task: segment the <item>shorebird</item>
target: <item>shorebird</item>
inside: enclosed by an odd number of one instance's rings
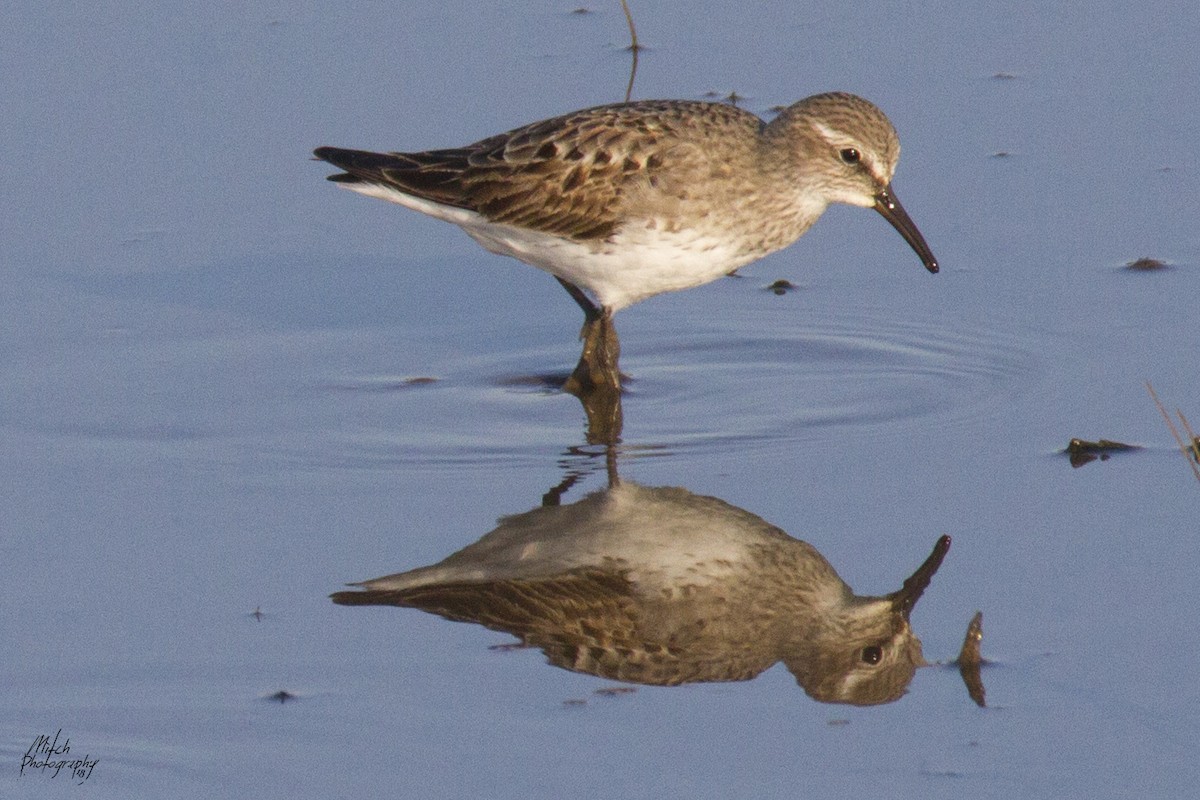
[[[382,153],[322,147],[314,155],[344,171],[328,178],[344,188],[393,202],[455,224],[492,253],[511,256],[553,274],[584,311],[583,353],[565,388],[577,394],[599,388],[620,391],[619,344],[612,322],[614,312],[657,294],[704,285],[799,239],[832,202],[874,208],[897,229],[932,274],[939,265],[890,185],[900,152],[897,134],[885,114],[869,101],[849,93],[826,93],[799,100],[767,123],[751,112],[721,103],[680,100],[651,100],[589,108],[531,124],[456,149]]]
[[[688,682],[749,680],[781,659],[810,697],[827,702],[874,704],[899,699],[923,660],[920,642],[910,627],[909,615],[950,548],[950,537],[941,537],[929,557],[896,592],[882,596],[856,596],[817,550],[741,508],[679,488],[652,488],[623,481],[570,505],[545,507],[502,519],[494,531],[437,564],[356,584],[361,589],[334,593],[332,601],[345,605],[391,605],[416,608],[456,621],[473,622],[517,636],[523,644],[541,648],[552,665],[631,683],[671,685]]]

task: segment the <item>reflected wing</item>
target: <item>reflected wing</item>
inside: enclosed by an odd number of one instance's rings
[[[491,582],[435,584],[400,590],[343,591],[332,595],[334,602],[345,605],[394,605],[421,609],[454,621],[471,622],[518,637],[525,644],[541,648],[552,665],[616,680],[662,685],[699,681],[749,680],[773,662],[747,658],[744,647],[724,651],[704,635],[705,622],[689,616],[678,627],[665,626],[670,632],[664,637],[647,637],[644,618],[650,606],[636,596],[626,574],[596,569],[583,569],[548,578]],[[661,604],[653,606],[655,615],[661,612]],[[664,628],[661,615],[655,628]]]
[[[491,629],[510,633],[524,640],[547,631],[560,631],[582,637],[593,634],[599,625],[605,626],[610,637],[624,638],[634,626],[630,583],[623,574],[590,569],[539,579],[479,582],[438,583],[397,590],[342,591],[330,596],[335,603],[346,605],[393,605],[420,609],[456,621],[477,623]]]

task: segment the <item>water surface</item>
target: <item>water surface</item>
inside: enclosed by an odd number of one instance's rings
[[[586,444],[580,403],[543,385],[576,359],[579,310],[547,275],[483,252],[455,229],[333,188],[307,154],[316,144],[411,149],[459,144],[545,116],[623,96],[628,61],[619,9],[402,4],[381,10],[354,4],[170,11],[119,2],[71,15],[34,3],[13,10],[3,37],[3,136],[13,160],[3,185],[0,409],[4,408],[2,581],[0,775],[3,796],[323,797],[402,792],[416,796],[773,797],[797,794],[1023,797],[1186,796],[1195,789],[1198,695],[1186,680],[1200,654],[1190,595],[1200,569],[1195,543],[1197,484],[1143,387],[1149,379],[1169,407],[1200,418],[1192,299],[1200,289],[1194,202],[1198,124],[1189,36],[1200,19],[1194,3],[1102,4],[1085,15],[1002,3],[875,9],[709,2],[703,11],[634,3],[645,51],[635,96],[693,98],[736,91],[755,112],[830,88],[861,92],[889,112],[905,145],[895,187],[944,267],[931,277],[885,222],[863,209],[834,209],[798,244],[722,282],[627,309],[617,318],[629,375],[620,472],[633,481],[720,497],[815,545],[858,593],[887,593],[942,533],[955,544],[912,618],[929,660],[952,661],[973,612],[983,610],[988,708],[976,707],[951,667],[921,669],[900,701],[871,709],[814,703],[779,666],[748,682],[600,693],[613,683],[547,666],[536,651],[492,651],[508,637],[409,610],[338,608],[327,597],[344,583],[439,560],[560,487],[568,503],[606,484],[604,455]],[[61,730],[75,755],[99,759],[85,785],[18,770],[34,739]],[[1074,469],[1061,451],[1072,437],[1116,439],[1142,448]],[[1168,262],[1160,272],[1123,269],[1144,255]],[[799,287],[780,297],[765,288],[780,277]]]

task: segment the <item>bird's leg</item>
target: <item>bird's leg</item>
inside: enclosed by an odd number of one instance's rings
[[[612,310],[595,304],[580,288],[558,277],[560,283],[584,311],[585,321],[580,336],[583,346],[579,362],[565,383],[563,389],[581,399],[588,417],[588,440],[594,443],[615,444],[619,439],[622,427],[621,392],[621,378],[618,366],[620,347],[613,320]]]
[[[619,393],[621,384],[618,364],[620,348],[613,321],[611,309],[597,305],[577,286],[556,276],[558,281],[584,311],[585,319],[580,336],[583,343],[583,349],[578,364],[564,386],[565,391],[578,395],[604,388]]]
[[[606,308],[600,310],[596,317],[585,320],[580,336],[583,346],[578,364],[564,386],[565,391],[579,395],[596,391],[608,391],[619,395],[621,388],[619,365],[620,344],[616,333],[611,310]]]
[[[610,309],[603,309],[598,317],[586,321],[581,334],[584,344],[578,364],[564,385],[564,390],[575,395],[580,399],[588,419],[587,440],[593,444],[615,445],[620,441],[623,419],[621,400],[621,378],[618,366],[619,345]]]
[[[600,307],[595,304],[579,287],[567,281],[560,277],[554,276],[560,284],[577,303],[581,308],[585,314],[585,319],[589,322],[600,317],[602,313]]]

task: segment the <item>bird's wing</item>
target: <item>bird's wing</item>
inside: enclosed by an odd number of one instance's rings
[[[329,179],[341,182],[369,182],[442,204],[475,211],[490,221],[523,227],[580,241],[605,239],[612,234],[622,216],[622,202],[635,187],[654,180],[653,173],[668,164],[672,169],[683,153],[698,151],[694,143],[703,142],[703,125],[726,123],[731,118],[755,131],[763,123],[753,114],[728,106],[712,104],[709,116],[699,119],[682,111],[689,104],[645,102],[598,107],[539,122],[459,148],[411,153],[375,153],[321,147],[314,154],[346,171]]]

